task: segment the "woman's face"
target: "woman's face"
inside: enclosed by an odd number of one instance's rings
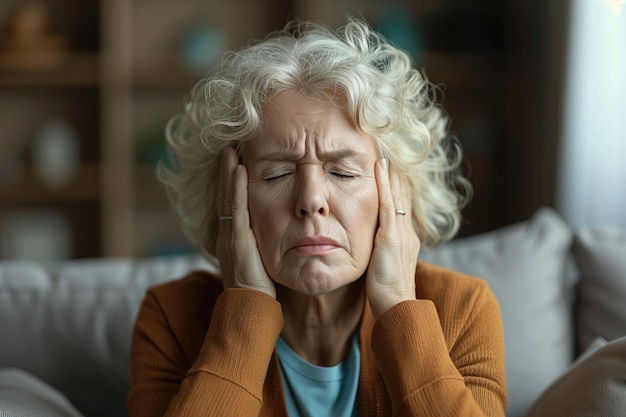
[[[246,145],[241,159],[249,174],[249,209],[252,227],[266,271],[275,282],[296,291],[311,295],[323,295],[353,282],[363,275],[369,263],[378,221],[378,193],[374,170],[375,163],[379,157],[374,141],[355,127],[348,118],[340,100],[331,101],[324,97],[309,97],[286,90],[269,100],[263,110],[263,130],[259,137]]]

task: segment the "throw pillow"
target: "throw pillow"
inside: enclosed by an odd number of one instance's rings
[[[602,337],[609,341],[626,335],[626,231],[617,229],[583,229],[576,234],[574,252],[580,275],[578,319],[578,341],[579,349],[584,350],[597,337]]]
[[[432,252],[423,251],[420,255],[421,259],[485,279],[499,301],[504,325],[506,370],[509,399],[507,417],[520,417],[545,388],[561,375],[573,361],[574,355],[573,348],[574,342],[571,306],[575,285],[567,279],[568,256],[573,236],[570,230],[555,211],[545,208],[540,210],[528,221],[483,234],[455,240]]]
[[[63,394],[34,376],[24,371],[17,369],[0,369],[0,417],[82,417],[81,413],[76,410]]]
[[[599,348],[592,345],[591,350],[596,349],[592,353],[583,355],[565,374],[549,387],[533,405],[525,417],[552,417],[557,416],[580,417],[622,417],[626,415],[626,337],[610,342]]]

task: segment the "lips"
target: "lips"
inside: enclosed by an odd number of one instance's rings
[[[333,239],[327,237],[321,236],[315,236],[313,237],[306,237],[298,240],[292,245],[291,250],[303,254],[307,254],[311,255],[316,254],[321,254],[340,248],[339,243]]]

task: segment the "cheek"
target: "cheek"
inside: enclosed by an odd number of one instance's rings
[[[258,244],[261,251],[268,246],[267,243],[277,241],[277,237],[282,229],[280,224],[282,219],[286,219],[287,217],[284,211],[285,204],[282,202],[287,194],[286,190],[279,189],[268,189],[264,187],[256,185],[252,185],[249,189],[248,196],[248,207],[252,229]]]
[[[342,194],[338,201],[340,208],[338,212],[342,214],[348,233],[359,240],[358,244],[365,245],[373,244],[373,237],[377,229],[379,208],[378,191],[374,181],[368,181],[368,182],[349,189],[343,190]]]

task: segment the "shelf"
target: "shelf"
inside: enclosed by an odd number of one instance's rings
[[[166,192],[164,186],[157,180],[156,167],[144,165],[135,166],[135,194],[136,202],[140,204],[145,203],[154,203],[168,205]]]
[[[346,14],[365,16],[374,27],[391,4],[382,0],[237,0],[223,3],[191,0],[65,0],[50,10],[50,30],[67,40],[57,61],[31,56],[21,60],[0,54],[0,162],[10,174],[14,173],[5,161],[22,164],[9,179],[0,175],[0,210],[59,209],[73,221],[72,229],[81,231],[73,240],[72,256],[136,256],[148,253],[161,253],[159,248],[182,241],[178,220],[169,206],[164,188],[157,180],[154,165],[167,121],[184,108],[185,98],[204,74],[190,71],[189,48],[195,28],[212,29],[223,35],[225,49],[234,49],[281,27],[290,18],[313,19],[331,26],[344,25]],[[465,4],[449,1],[428,0],[406,3],[406,8],[421,31],[421,45],[413,62],[440,90],[442,103],[450,117],[450,125],[466,150],[466,159],[471,166],[476,197],[467,212],[472,220],[463,231],[467,234],[488,230],[509,220],[508,213],[515,209],[507,200],[506,184],[522,182],[508,165],[516,149],[523,146],[520,139],[510,139],[511,132],[532,132],[532,117],[511,89],[519,84],[518,76],[530,65],[523,60],[533,56],[510,41],[528,34],[520,33],[521,23],[531,18],[504,13],[514,3],[483,0]],[[46,186],[30,163],[33,145],[45,123],[60,119],[70,124],[78,137],[81,165],[71,181],[57,189]]]
[[[133,70],[133,83],[135,88],[140,90],[145,89],[166,89],[181,90],[188,91],[202,76],[202,74],[193,74],[184,68],[180,62],[180,58],[176,56],[159,58],[156,62],[149,63],[136,63]]]
[[[503,58],[500,54],[490,53],[464,52],[435,52],[426,53],[419,61],[416,66],[424,69],[430,81],[436,84],[443,84],[447,90],[467,90],[494,91],[501,89],[504,84],[504,77]]]
[[[19,71],[0,68],[0,88],[21,88],[58,87],[96,87],[98,84],[98,58],[96,53],[73,53],[64,58],[62,62],[56,67],[46,70],[23,70]]]
[[[99,200],[99,170],[97,165],[82,165],[68,183],[61,187],[57,188],[52,188],[42,182],[33,168],[25,169],[18,183],[14,185],[0,185],[0,203],[5,204],[13,204],[17,205],[21,204],[54,203],[69,203],[95,201]]]

